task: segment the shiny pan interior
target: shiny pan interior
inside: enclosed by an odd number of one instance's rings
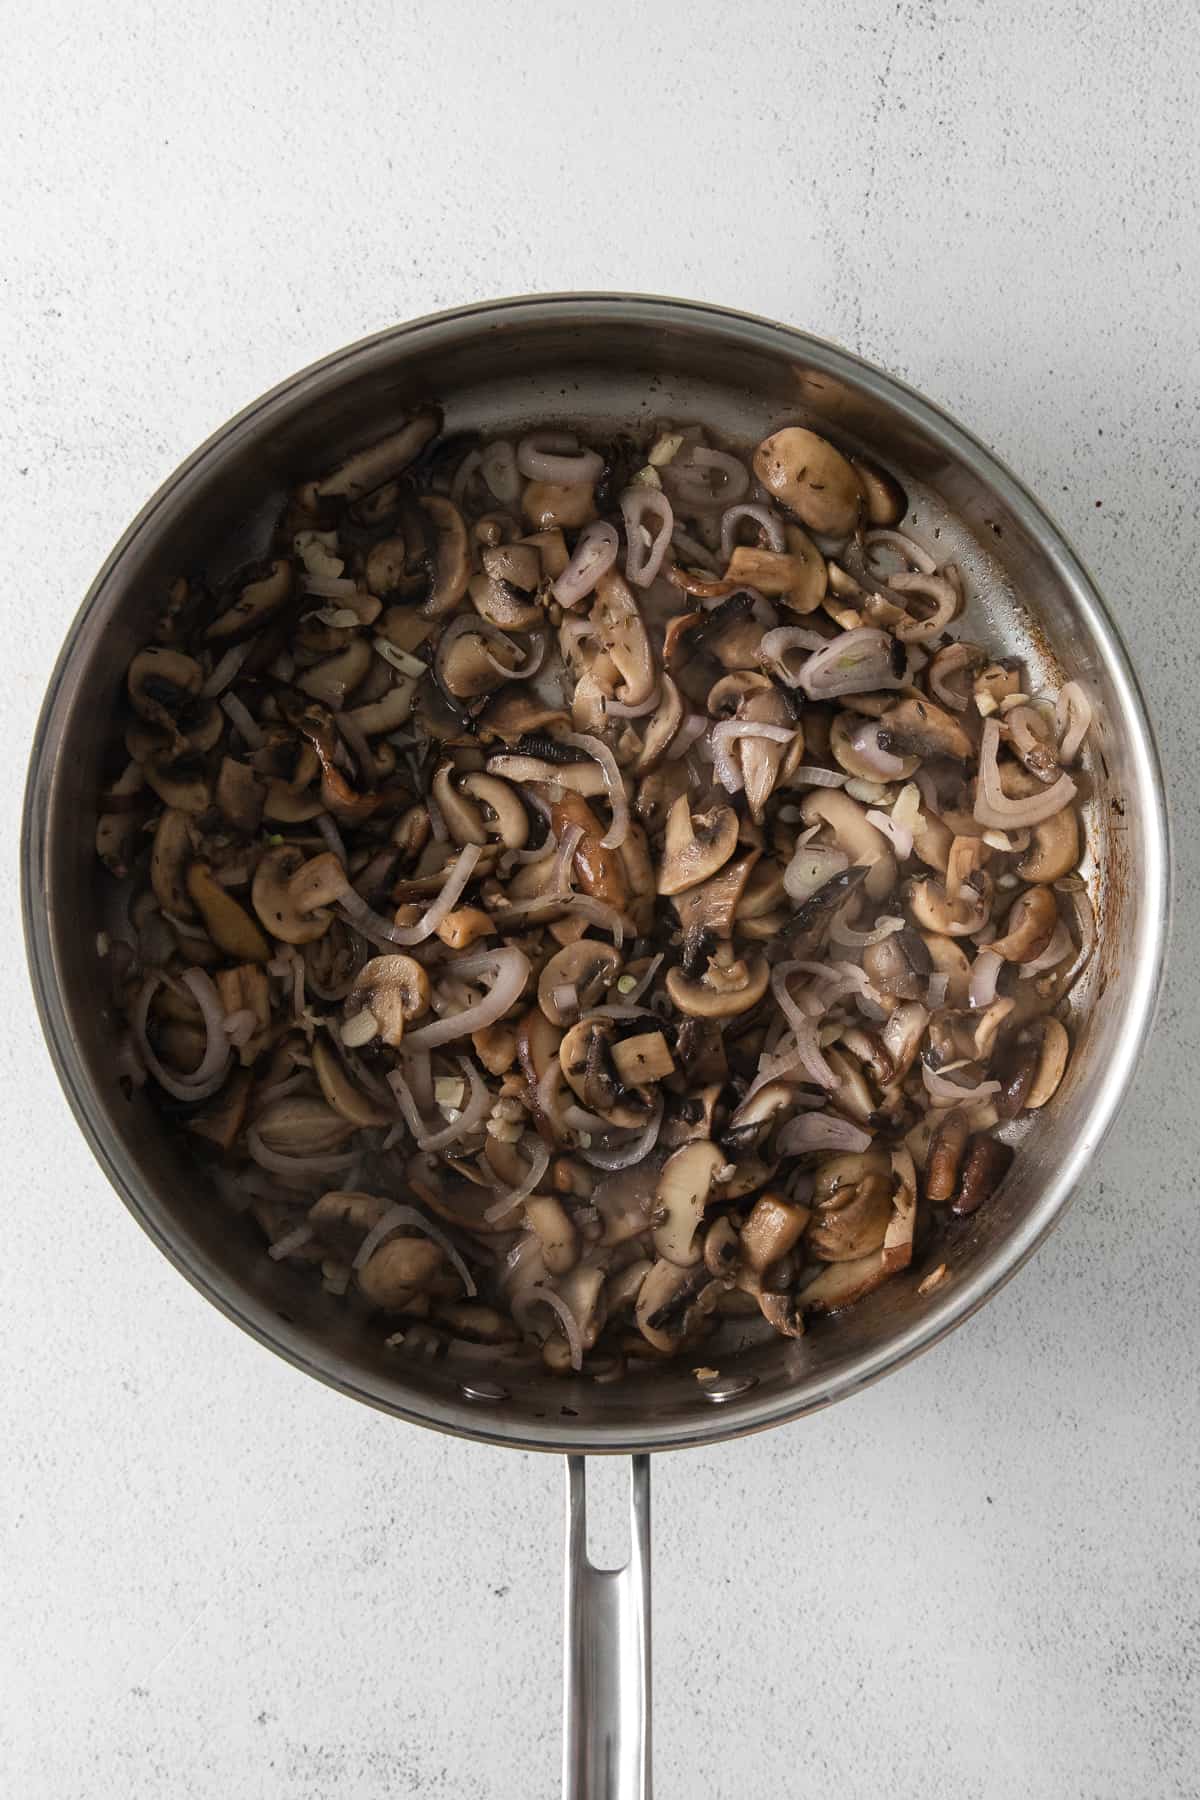
[[[524,1448],[635,1452],[709,1442],[791,1419],[857,1390],[934,1342],[979,1306],[1033,1251],[1062,1212],[1125,1092],[1152,1015],[1165,942],[1168,847],[1161,775],[1142,700],[1115,628],[1073,551],[1028,491],[965,430],[905,386],[840,349],[779,325],[688,302],[608,295],[567,295],[495,302],[414,321],[353,346],[296,375],[226,425],[173,475],[126,532],[93,585],[60,656],[40,723],[29,776],[23,862],[28,950],[43,1023],[66,1094],[104,1169],[138,1220],[179,1269],[227,1315],[275,1351],[338,1389],[416,1423]],[[111,1053],[118,1022],[100,1001],[108,986],[95,946],[108,882],[93,854],[97,795],[128,660],[149,633],[157,601],[180,570],[222,575],[259,550],[287,487],[387,432],[401,415],[428,399],[444,406],[447,428],[513,432],[530,423],[562,420],[607,433],[658,418],[704,422],[747,445],[784,423],[801,422],[891,467],[910,493],[909,526],[963,566],[972,598],[962,632],[1028,661],[1038,686],[1073,677],[1087,685],[1097,717],[1084,763],[1089,874],[1102,946],[1074,1001],[1076,1048],[1056,1100],[1032,1122],[1012,1172],[992,1203],[929,1243],[910,1269],[842,1315],[812,1322],[806,1337],[703,1349],[720,1376],[701,1385],[688,1356],[610,1385],[482,1360],[416,1359],[389,1348],[304,1272],[269,1260],[257,1226],[223,1208],[196,1159],[141,1095],[123,1094]],[[934,1262],[946,1261],[949,1277],[924,1297],[917,1289]]]

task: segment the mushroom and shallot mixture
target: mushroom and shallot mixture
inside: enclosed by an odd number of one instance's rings
[[[224,1194],[258,1221],[270,1249],[376,1320],[386,1342],[620,1377],[632,1361],[691,1354],[725,1321],[763,1320],[789,1338],[904,1270],[925,1240],[989,1201],[1012,1159],[1013,1124],[1054,1096],[1070,1053],[1065,1000],[1095,947],[1095,921],[1082,877],[1076,761],[1091,715],[1079,686],[1035,694],[1021,666],[951,632],[966,599],[963,574],[903,528],[908,499],[891,474],[794,425],[738,455],[691,423],[590,445],[557,427],[509,441],[445,435],[432,409],[290,494],[266,558],[214,591],[181,577],[128,672],[127,761],[102,798],[97,850],[125,887],[127,925],[104,940],[127,1030],[122,1066],[186,1132]]]

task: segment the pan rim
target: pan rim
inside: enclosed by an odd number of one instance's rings
[[[81,1130],[108,1179],[141,1227],[186,1279],[229,1319],[261,1344],[327,1386],[400,1419],[471,1440],[546,1452],[635,1453],[713,1444],[794,1420],[863,1389],[932,1347],[973,1314],[1025,1264],[1060,1220],[1127,1096],[1154,1018],[1162,983],[1169,929],[1170,833],[1162,768],[1144,698],[1118,628],[1064,531],[1022,481],[953,416],[900,379],[829,340],[791,326],[719,305],[654,295],[579,292],[514,296],[440,311],[392,326],[334,352],[287,377],[226,422],[172,472],[132,520],[97,573],[66,635],[37,724],[26,787],[21,846],[22,906],[27,954],[39,1017],[55,1070]],[[772,352],[800,355],[827,372],[851,377],[858,388],[929,432],[963,465],[998,493],[1034,539],[1081,611],[1118,693],[1129,734],[1134,786],[1146,814],[1147,852],[1139,872],[1142,907],[1124,1034],[1089,1107],[1088,1125],[999,1251],[883,1344],[858,1354],[820,1380],[803,1380],[779,1394],[747,1394],[682,1422],[638,1421],[628,1426],[584,1426],[483,1408],[470,1400],[415,1399],[405,1392],[402,1372],[340,1371],[314,1351],[312,1338],[244,1289],[231,1290],[227,1274],[175,1231],[111,1134],[71,1035],[58,979],[49,920],[41,901],[48,844],[46,799],[52,783],[54,726],[69,670],[89,629],[95,629],[121,568],[179,492],[273,411],[292,405],[299,394],[335,380],[395,342],[477,321],[498,326],[573,313],[661,325],[685,322]]]

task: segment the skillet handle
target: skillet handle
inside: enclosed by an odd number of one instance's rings
[[[563,1800],[651,1800],[650,1517],[649,1457],[641,1454],[630,1459],[630,1556],[627,1564],[618,1570],[598,1569],[588,1560],[585,1456],[567,1457],[567,1527],[565,1595]]]

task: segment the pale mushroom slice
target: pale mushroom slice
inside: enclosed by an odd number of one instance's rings
[[[805,427],[786,427],[761,441],[753,456],[754,472],[765,488],[798,517],[803,525],[827,536],[846,536],[856,528],[864,507],[863,489],[851,463],[825,439]]]
[[[616,696],[625,704],[638,706],[650,698],[655,686],[656,667],[644,621],[631,589],[615,570],[609,570],[598,582],[590,619],[602,646],[618,670],[622,684]]]
[[[727,1162],[723,1151],[714,1143],[698,1140],[684,1146],[669,1157],[662,1170],[656,1191],[653,1242],[658,1255],[681,1267],[690,1267],[702,1260],[702,1220]]]
[[[356,500],[383,486],[406,468],[441,428],[441,414],[435,408],[417,414],[388,436],[346,458],[329,474],[314,485],[317,498]]]
[[[548,1020],[555,1026],[567,1025],[600,1002],[617,981],[622,965],[621,953],[612,945],[595,940],[581,940],[558,950],[546,963],[538,979],[537,995],[539,1005]],[[565,1008],[559,1001],[566,999]]]
[[[659,872],[658,891],[661,896],[673,896],[707,881],[732,857],[738,843],[739,827],[736,813],[730,806],[719,806],[706,813],[692,814],[686,795],[681,795],[672,805],[666,819],[664,848]]]

